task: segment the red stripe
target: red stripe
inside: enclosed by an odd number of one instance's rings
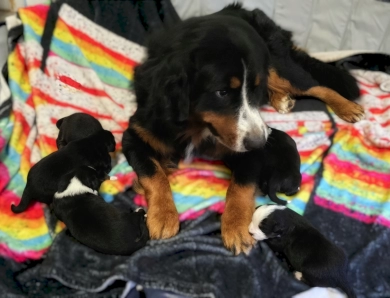
[[[373,114],[382,114],[388,111],[389,109],[390,111],[390,106],[388,106],[384,108],[370,108],[369,111]]]
[[[390,125],[390,119],[386,121],[387,122],[381,123],[382,128],[383,127],[386,127]]]
[[[14,110],[14,113],[15,119],[14,123],[19,123],[22,127],[22,131],[24,136],[27,138],[31,130],[31,128],[25,119],[23,114],[20,112],[16,110]]]
[[[118,103],[115,101],[103,90],[96,89],[84,86],[80,83],[76,81],[69,77],[62,75],[58,77],[60,81],[74,88],[84,92],[95,96],[106,97],[109,99],[118,106],[123,109],[125,109],[123,105]]]
[[[60,81],[74,88],[84,92],[95,96],[108,97],[109,97],[107,93],[105,91],[88,87],[84,86],[80,83],[76,81],[69,77],[62,75],[61,75],[58,77]]]
[[[109,55],[113,57],[114,59],[118,60],[119,63],[127,65],[135,66],[140,64],[136,62],[108,48],[101,44],[82,32],[74,28],[73,27],[62,20],[67,26],[72,35],[73,35],[78,38],[91,44],[91,47],[96,47],[100,48]]]
[[[69,107],[73,108],[78,111],[89,114],[96,118],[110,119],[111,120],[112,119],[111,115],[104,115],[97,113],[95,113],[90,110],[83,108],[82,107],[59,101],[46,94],[42,91],[38,89],[35,89],[35,94],[40,97],[48,103],[63,107]]]
[[[361,95],[370,95],[378,98],[379,99],[383,100],[384,99],[390,99],[390,94],[384,94],[378,95],[371,93],[371,90],[369,90],[361,89],[360,92],[361,90]],[[376,89],[378,89],[377,87]]]
[[[56,142],[56,138],[52,138],[44,135],[40,135],[40,137],[41,141],[48,145],[52,147],[57,148]]]
[[[359,80],[358,81],[359,84],[369,88],[378,88],[379,86],[379,84],[371,84],[364,82],[363,82]]]

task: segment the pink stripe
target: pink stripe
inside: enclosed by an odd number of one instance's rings
[[[382,217],[376,216],[368,216],[359,212],[350,210],[346,206],[332,202],[318,196],[315,196],[314,199],[315,204],[327,209],[331,210],[335,212],[344,214],[345,216],[353,218],[364,223],[369,224],[377,223],[385,226],[390,228],[390,222],[389,220]]]
[[[6,257],[11,258],[17,262],[24,262],[32,259],[37,260],[41,258],[43,254],[48,250],[46,249],[38,251],[27,250],[20,253],[13,251],[4,243],[0,243],[0,255]]]
[[[390,184],[390,177],[388,173],[381,173],[377,171],[371,170],[367,170],[363,168],[358,165],[352,164],[352,162],[340,160],[335,153],[330,153],[327,157],[327,162],[332,164],[337,172],[343,172],[354,178],[364,182],[369,183],[372,181],[377,181],[377,186],[383,187]],[[379,181],[382,182],[383,183],[379,183]]]
[[[188,210],[181,214],[179,218],[180,218],[180,221],[188,220],[192,220],[197,218],[203,214],[206,210],[209,210],[222,214],[224,210],[225,204],[224,200],[220,202],[218,202],[211,206],[205,209],[204,209],[198,211]]]

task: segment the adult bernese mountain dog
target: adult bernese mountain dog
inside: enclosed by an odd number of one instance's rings
[[[280,28],[260,10],[247,11],[235,3],[214,14],[186,20],[173,27],[155,33],[148,42],[148,59],[135,70],[134,83],[138,107],[136,112],[130,119],[129,127],[123,135],[123,151],[129,163],[137,174],[136,190],[145,194],[148,205],[147,225],[152,239],[168,238],[177,234],[179,229],[179,218],[173,200],[167,176],[179,159],[195,152],[221,159],[236,158],[235,166],[231,167],[232,177],[226,196],[226,207],[221,219],[221,231],[224,245],[237,254],[249,251],[254,242],[247,229],[254,211],[254,196],[256,188],[256,171],[252,152],[264,145],[270,132],[259,112],[260,106],[269,103],[281,113],[289,112],[294,105],[293,96],[313,96],[327,103],[339,117],[349,122],[359,121],[364,115],[363,108],[351,101],[359,96],[359,89],[353,77],[347,73],[310,57],[303,51],[295,47],[291,39],[291,33]]]

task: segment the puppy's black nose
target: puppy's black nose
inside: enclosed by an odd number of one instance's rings
[[[245,149],[249,151],[251,150],[258,149],[264,146],[266,140],[264,136],[258,136],[254,137],[245,137],[243,141],[243,143],[245,147]]]

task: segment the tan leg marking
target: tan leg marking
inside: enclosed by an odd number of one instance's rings
[[[221,223],[222,237],[225,247],[231,250],[236,254],[243,252],[248,254],[255,242],[251,235],[249,234],[248,227],[251,221],[255,206],[254,196],[256,188],[256,185],[240,185],[234,182],[233,177],[227,191],[225,211],[222,216]]]
[[[327,104],[336,114],[338,116],[345,121],[350,123],[354,123],[359,121],[364,118],[364,110],[362,106],[351,101],[350,101],[343,97],[338,93],[333,90],[326,87],[316,86],[318,87],[313,87],[303,92],[302,91],[302,95],[306,95],[313,96],[321,100]]]
[[[173,237],[179,232],[179,216],[174,203],[171,190],[168,179],[161,165],[155,160],[153,160],[156,166],[157,172],[151,177],[139,177],[139,183],[143,190],[148,204],[148,209],[147,224],[151,239],[160,239]]]
[[[304,91],[296,88],[291,85],[289,81],[283,78],[279,77],[275,69],[269,69],[268,86],[270,98],[270,103],[279,113],[287,113],[293,108],[295,101],[291,99],[289,95],[296,96],[312,96],[319,99],[328,105],[339,117],[345,121],[352,123],[359,121],[364,118],[364,109],[360,105],[348,100],[335,91],[329,88],[321,86],[316,86]]]

